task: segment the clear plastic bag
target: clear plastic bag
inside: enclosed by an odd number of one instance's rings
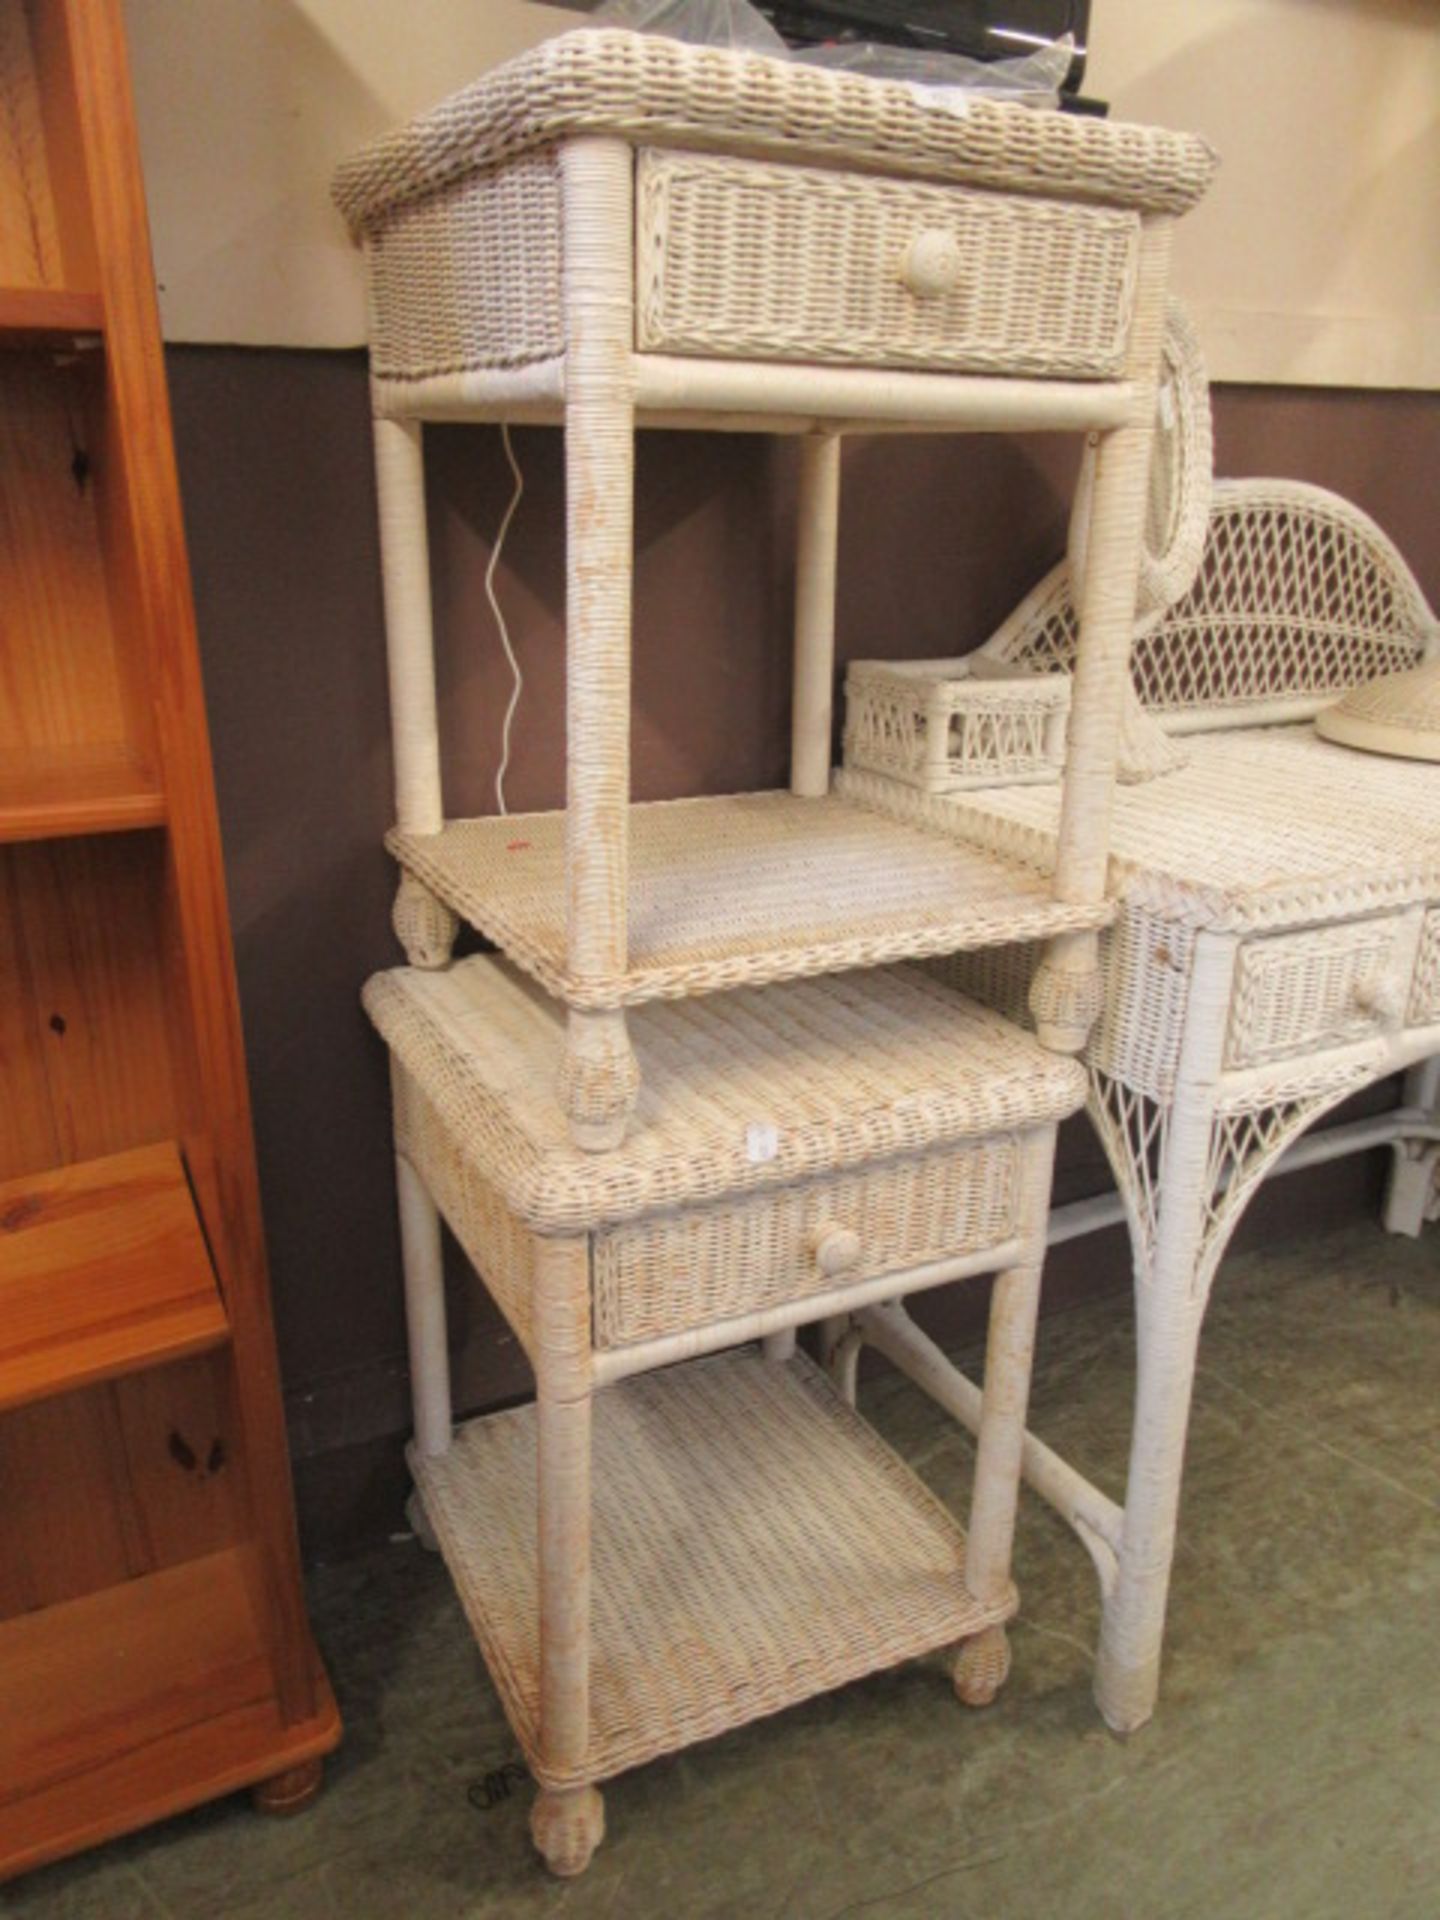
[[[789,50],[781,36],[748,0],[608,0],[591,15],[591,24],[663,35],[691,43],[786,56]]]
[[[988,62],[937,51],[866,42],[843,42],[792,51],[788,56],[799,63],[905,83],[926,100],[962,113],[976,94],[1019,101],[1032,106],[1055,107],[1074,54],[1074,36],[1067,34],[1027,55]]]
[[[1073,58],[1073,37],[1068,35],[1023,57],[986,62],[947,53],[867,42],[846,42],[793,50],[749,0],[606,0],[590,17],[590,24],[664,35],[694,44],[763,53],[828,70],[851,72],[908,84],[922,101],[962,114],[977,94],[1051,107],[1058,105],[1059,90]]]

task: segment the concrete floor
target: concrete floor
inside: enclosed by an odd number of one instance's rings
[[[0,1912],[34,1920],[516,1920],[535,1914],[700,1920],[702,1916],[980,1916],[1043,1920],[1435,1920],[1440,1914],[1440,1241],[1396,1242],[1365,1226],[1226,1265],[1205,1337],[1160,1716],[1125,1744],[1105,1732],[1089,1700],[1088,1669],[1099,1609],[1089,1563],[1076,1541],[1034,1497],[1025,1499],[1016,1566],[1024,1602],[1010,1687],[989,1713],[967,1715],[934,1665],[879,1677],[611,1784],[608,1839],[585,1878],[563,1886],[539,1870],[526,1837],[529,1787],[471,1792],[515,1759],[515,1749],[438,1562],[409,1542],[314,1575],[313,1612],[349,1728],[322,1801],[303,1818],[265,1823],[241,1799],[211,1807],[0,1891]],[[1128,1316],[1115,1302],[1063,1314],[1045,1328],[1034,1396],[1036,1427],[1116,1492],[1125,1456],[1130,1377]],[[966,1498],[970,1445],[910,1386],[889,1373],[862,1388],[862,1407],[944,1497]]]

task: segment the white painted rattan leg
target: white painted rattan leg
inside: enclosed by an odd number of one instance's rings
[[[1397,1142],[1384,1205],[1383,1224],[1388,1232],[1418,1238],[1435,1205],[1437,1170],[1440,1166],[1440,1150],[1433,1142],[1417,1140]],[[1433,1058],[1410,1069],[1404,1083],[1403,1105],[1427,1113],[1432,1121],[1440,1125],[1440,1058]]]
[[[604,1833],[603,1801],[585,1774],[589,1750],[591,1451],[592,1391],[589,1330],[589,1258],[585,1238],[540,1240],[534,1299],[537,1377],[540,1647],[540,1743],[542,1775],[565,1785],[542,1785],[530,1817],[532,1836],[552,1872],[567,1877],[582,1873]]]
[[[784,1363],[792,1358],[796,1349],[796,1329],[792,1326],[763,1337],[761,1343],[761,1349],[765,1359],[779,1363]]]
[[[397,816],[404,832],[437,834],[443,825],[421,424],[415,421],[377,417],[373,422]]]
[[[829,791],[833,724],[835,618],[841,453],[841,438],[833,433],[804,436],[800,443],[792,726],[791,791],[800,797],[822,797]]]
[[[1095,1675],[1095,1696],[1106,1723],[1117,1733],[1135,1732],[1152,1717],[1158,1693],[1165,1620],[1176,1535],[1185,1449],[1203,1311],[1190,1292],[1191,1269],[1182,1263],[1173,1273],[1157,1269],[1152,1280],[1137,1280],[1138,1320],[1137,1389],[1127,1490],[1115,1581],[1104,1601]]]
[[[443,970],[450,962],[459,927],[458,916],[415,875],[408,872],[402,872],[392,910],[392,927],[410,965],[427,970]]]
[[[633,357],[633,152],[624,140],[584,136],[563,142],[560,161],[565,243],[562,297],[567,338],[565,430],[567,566],[566,602],[567,798],[565,829],[567,960],[571,977],[593,990],[621,979],[627,967],[631,631],[633,558],[634,388]],[[571,1013],[561,1093],[576,1145],[597,1152],[618,1145],[639,1084],[622,1012]]]
[[[422,1454],[434,1456],[447,1452],[451,1443],[452,1421],[440,1216],[418,1173],[403,1155],[396,1155],[396,1173],[415,1440]]]
[[[820,1365],[828,1373],[832,1372],[833,1364],[837,1349],[852,1325],[850,1314],[833,1314],[823,1319],[819,1324],[818,1336]]]
[[[974,1488],[966,1550],[966,1585],[975,1598],[988,1606],[1003,1603],[1011,1593],[1011,1561],[1019,1492],[1055,1142],[1054,1127],[1033,1132],[1022,1144],[1017,1224],[1028,1256],[997,1276],[991,1300]],[[960,1699],[971,1706],[989,1705],[1009,1674],[1009,1652],[1006,1631],[997,1625],[960,1648],[954,1679]]]

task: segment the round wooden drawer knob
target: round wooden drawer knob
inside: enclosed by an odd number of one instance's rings
[[[963,264],[961,250],[955,237],[948,229],[921,229],[912,240],[906,253],[902,269],[902,279],[907,288],[919,298],[937,298],[953,290],[959,281]]]
[[[817,1229],[812,1239],[812,1248],[817,1266],[824,1275],[831,1277],[842,1276],[858,1264],[861,1250],[859,1237],[853,1230],[837,1224],[828,1224]]]

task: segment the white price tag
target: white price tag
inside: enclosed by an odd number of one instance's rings
[[[749,1123],[746,1129],[746,1157],[750,1164],[763,1164],[773,1161],[779,1154],[779,1129],[772,1123]]]

